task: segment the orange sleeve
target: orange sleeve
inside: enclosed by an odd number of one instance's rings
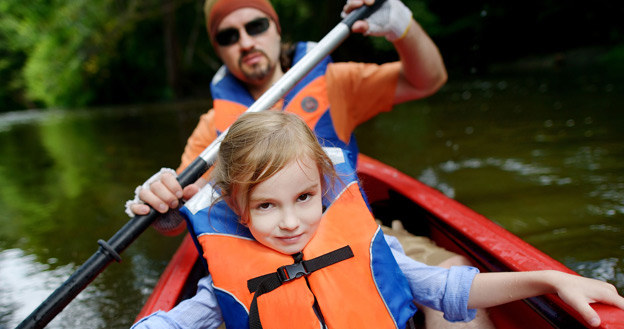
[[[358,125],[370,119],[379,113],[391,111],[401,66],[400,62],[387,63],[382,65],[367,63],[350,63],[334,63],[329,65],[326,73],[328,97],[331,108],[330,112],[339,138],[344,141],[348,141],[351,134]]]
[[[178,174],[183,170],[203,152],[216,138],[216,129],[214,125],[214,110],[212,109],[201,116],[198,124],[187,141],[184,152],[181,159],[181,163],[177,170]],[[206,173],[203,177],[207,177]]]

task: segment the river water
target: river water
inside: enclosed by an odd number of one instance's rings
[[[405,104],[364,124],[356,131],[362,152],[386,162],[436,188],[496,222],[581,274],[610,281],[624,293],[624,109],[624,79],[611,71],[579,70],[511,73],[461,81],[454,79],[437,94],[426,100]],[[163,167],[176,167],[186,139],[199,117],[210,106],[206,101],[175,104],[65,110],[26,111],[0,114],[0,309],[0,327],[13,328],[32,311],[81,264],[97,250],[97,240],[109,238],[128,221],[122,207],[125,201],[133,196],[133,188]],[[111,265],[50,324],[48,328],[126,328],[130,326],[181,238],[163,237],[150,229],[122,254],[123,263]]]

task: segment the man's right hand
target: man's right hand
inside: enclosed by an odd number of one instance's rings
[[[399,0],[386,0],[371,16],[364,20],[356,22],[352,27],[352,31],[358,33],[364,33],[365,35],[382,36],[386,38],[389,42],[394,42],[404,37],[412,21],[412,11]],[[342,17],[346,17],[347,14],[355,9],[364,5],[372,6],[376,0],[348,0],[343,9]]]

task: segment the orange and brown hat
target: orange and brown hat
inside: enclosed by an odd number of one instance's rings
[[[219,25],[222,20],[233,11],[243,8],[248,8],[248,7],[257,9],[265,13],[275,23],[278,33],[281,33],[281,29],[278,16],[270,2],[267,0],[207,0],[204,6],[204,10],[206,18],[206,23],[211,42],[215,47],[215,37]]]

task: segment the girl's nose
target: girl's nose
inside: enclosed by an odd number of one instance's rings
[[[279,228],[283,230],[293,231],[294,230],[298,228],[299,224],[299,220],[295,213],[287,210],[288,211],[284,211],[282,218],[279,224]]]

